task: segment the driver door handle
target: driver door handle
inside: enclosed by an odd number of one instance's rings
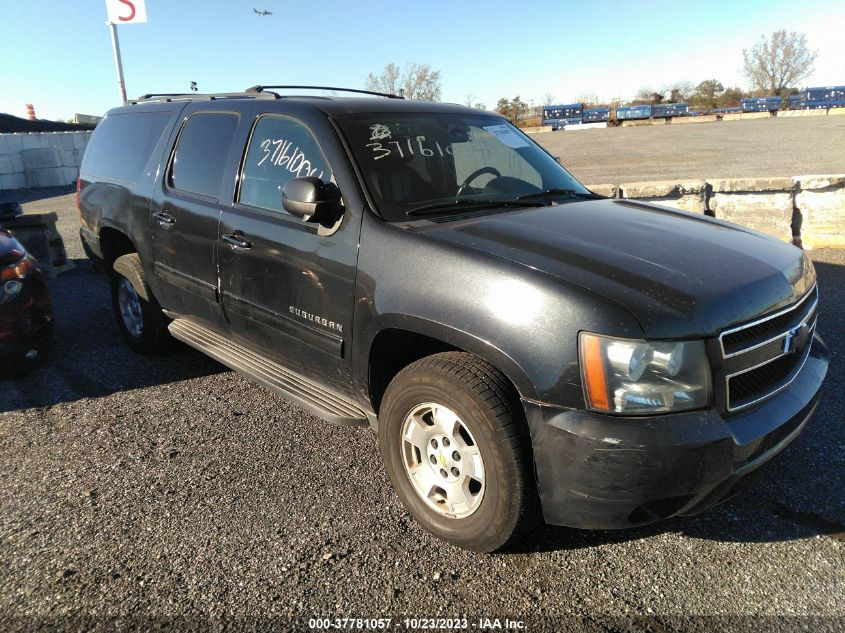
[[[161,228],[168,229],[175,223],[175,219],[166,211],[157,212],[152,215],[153,219],[158,222]]]
[[[221,240],[230,246],[235,253],[242,253],[253,245],[241,235],[234,233],[236,234],[223,234]]]

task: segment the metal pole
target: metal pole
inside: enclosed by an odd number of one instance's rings
[[[113,48],[114,61],[116,66],[118,85],[121,102],[121,104],[126,104],[127,101],[122,62],[118,38],[115,24],[111,22],[106,23],[110,29]]]

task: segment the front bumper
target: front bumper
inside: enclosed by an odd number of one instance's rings
[[[52,308],[44,278],[40,272],[36,272],[20,279],[24,283],[20,294],[0,306],[0,376],[16,375],[44,356],[51,348],[54,329],[54,318]]]
[[[815,410],[829,362],[828,349],[816,335],[805,366],[787,389],[759,406],[740,414],[724,417],[714,409],[648,417],[629,418],[561,408],[523,401],[532,438],[539,494],[546,523],[581,528],[610,529],[647,524],[676,515],[697,514],[732,496],[751,472],[766,463],[797,437]]]

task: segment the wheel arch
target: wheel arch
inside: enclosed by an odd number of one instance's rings
[[[456,329],[421,319],[410,320],[403,316],[403,323],[387,325],[374,333],[367,348],[365,371],[361,374],[366,376],[365,391],[376,414],[379,410],[384,392],[392,379],[405,367],[422,358],[445,351],[458,351],[470,353],[484,360],[504,375],[520,397],[536,398],[533,384],[525,372],[514,359],[488,342]]]
[[[112,275],[114,262],[121,256],[131,253],[137,253],[138,249],[132,240],[122,231],[116,228],[109,226],[103,226],[99,233],[100,246],[102,254],[103,261],[107,274]]]

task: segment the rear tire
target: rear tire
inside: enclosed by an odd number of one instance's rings
[[[139,354],[152,354],[164,351],[171,340],[167,328],[168,320],[146,281],[142,265],[138,253],[130,253],[116,259],[113,266],[114,272],[111,278],[112,301],[119,330],[131,349]]]
[[[424,528],[442,539],[460,547],[485,552],[500,550],[528,536],[540,524],[540,510],[534,477],[530,438],[517,394],[505,377],[489,364],[470,354],[459,352],[448,352],[427,357],[406,367],[392,380],[385,393],[379,416],[380,449],[393,486],[405,506]]]

